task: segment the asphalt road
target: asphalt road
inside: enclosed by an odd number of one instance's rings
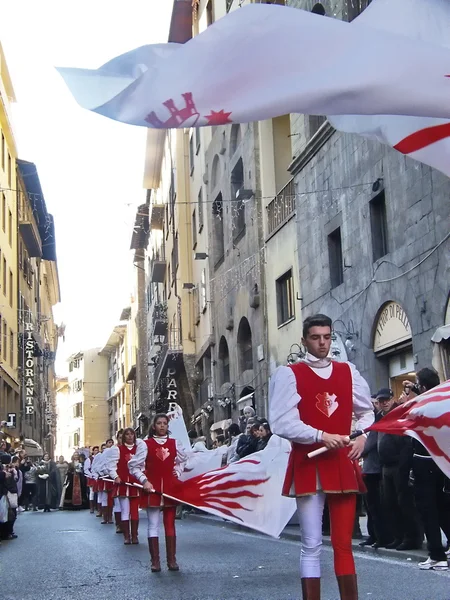
[[[299,599],[301,595],[298,568],[299,547],[296,541],[276,540],[263,536],[236,530],[224,523],[223,527],[206,524],[187,518],[177,522],[180,572],[175,573],[164,570],[159,574],[150,574],[148,550],[145,537],[146,521],[141,519],[141,545],[124,547],[122,537],[117,535],[113,526],[100,525],[99,520],[85,511],[76,513],[54,511],[48,514],[30,512],[20,514],[16,526],[17,540],[2,543],[0,550],[0,599],[5,600],[273,600]],[[420,571],[411,560],[378,557],[361,553],[356,556],[361,600],[450,600],[450,571],[442,573]],[[323,549],[323,575],[322,600],[339,600],[333,571],[331,548]]]

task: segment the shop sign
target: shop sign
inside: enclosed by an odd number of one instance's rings
[[[396,302],[389,302],[383,308],[378,318],[375,331],[373,352],[378,352],[406,341],[410,340],[412,336],[410,324],[406,313],[401,305]]]
[[[34,350],[33,327],[33,323],[29,322],[25,324],[24,340],[25,344],[24,352],[25,356],[25,375],[24,379],[25,385],[25,415],[33,415],[35,410],[34,403],[34,391],[35,369]]]

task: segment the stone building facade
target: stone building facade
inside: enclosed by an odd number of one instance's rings
[[[345,341],[349,356],[369,382],[373,390],[390,385],[396,394],[400,393],[402,380],[422,367],[431,366],[433,350],[431,340],[436,329],[444,324],[449,297],[450,271],[449,214],[450,180],[442,174],[379,143],[357,136],[335,132],[326,119],[297,115],[292,117],[291,125],[294,136],[294,159],[290,167],[296,191],[297,233],[303,317],[319,312],[328,314],[334,321],[336,330]],[[349,4],[345,2],[322,2],[326,13],[344,16]],[[300,8],[311,9],[314,2],[290,3]]]

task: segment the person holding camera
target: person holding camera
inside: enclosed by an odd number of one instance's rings
[[[419,563],[419,568],[423,570],[437,570],[441,571],[448,570],[447,557],[442,541],[441,530],[445,533],[448,543],[450,540],[450,481],[438,467],[424,446],[419,441],[412,439],[413,449],[412,472],[414,484],[414,492],[416,503],[423,525],[426,537],[429,557],[426,561]],[[416,374],[416,383],[409,381],[404,381],[404,396],[409,400],[437,386],[440,382],[437,372],[429,368],[423,368]]]

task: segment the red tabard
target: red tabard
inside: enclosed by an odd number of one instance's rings
[[[100,477],[97,481],[97,492],[103,492],[105,489],[105,482]]]
[[[148,449],[145,467],[145,474],[148,480],[157,492],[165,492],[170,494],[170,490],[177,481],[174,471],[175,461],[177,455],[176,442],[173,438],[169,438],[162,444],[158,443],[154,438],[145,440]],[[141,508],[151,507],[167,506],[176,506],[176,503],[155,493],[149,494],[141,494]]]
[[[131,498],[140,496],[140,488],[133,487],[125,484],[128,483],[135,483],[139,484],[139,482],[135,477],[130,474],[128,467],[128,462],[136,452],[136,446],[135,444],[131,450],[124,445],[120,445],[119,450],[120,456],[117,467],[117,474],[123,483],[119,484],[114,484],[113,497],[127,497]]]
[[[351,369],[348,364],[332,361],[332,374],[328,379],[324,379],[315,373],[313,369],[302,362],[291,366],[296,379],[298,393],[301,399],[298,405],[300,419],[306,424],[328,433],[347,435],[351,432],[353,405]],[[356,465],[348,458],[349,448],[328,451],[312,459],[307,458],[306,454],[324,445],[322,443],[306,444],[293,443],[283,487],[283,495],[294,497],[314,494],[317,490],[317,474],[322,490],[327,493],[350,493],[359,491],[358,479],[355,470]]]

